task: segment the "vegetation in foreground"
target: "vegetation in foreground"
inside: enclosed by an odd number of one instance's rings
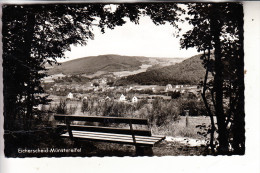
[[[74,142],[67,138],[61,138],[59,135],[59,130],[53,127],[53,125],[46,126],[42,127],[39,123],[38,130],[30,131],[27,132],[21,131],[6,133],[4,137],[5,139],[5,153],[6,157],[63,157],[68,156],[73,157],[79,156],[83,157],[94,156],[135,156],[135,147],[131,145],[127,145],[110,143],[100,142],[82,141]],[[207,155],[212,154],[206,145],[198,146],[189,146],[185,144],[173,141],[169,142],[167,141],[163,141],[153,146],[153,152],[154,156],[170,156],[185,155],[189,156],[194,155]],[[159,133],[169,135],[184,136],[187,140],[190,138],[201,139],[204,138],[196,133],[199,129],[195,127],[202,122],[209,124],[209,117],[190,117],[189,121],[189,125],[190,126],[186,127],[186,118],[181,116],[181,119],[170,126],[166,127],[162,127],[159,129],[152,129],[152,133],[159,134]],[[81,152],[69,153],[48,153],[38,154],[18,153],[18,149],[37,149],[40,148],[44,149],[49,148],[81,148]]]
[[[58,113],[72,115],[71,109],[75,112],[76,109],[81,111],[82,115],[88,115],[121,116],[133,116],[148,119],[153,134],[178,137],[183,137],[187,139],[191,138],[200,140],[204,139],[204,136],[197,134],[201,129],[195,127],[201,123],[210,124],[209,117],[201,116],[193,116],[189,117],[187,122],[186,116],[179,116],[185,113],[186,106],[193,102],[198,102],[195,98],[193,101],[180,98],[172,100],[155,99],[150,103],[146,100],[133,104],[118,102],[114,101],[98,103],[98,100],[94,99],[83,100],[82,103],[75,106],[69,104],[71,101],[62,100],[57,104],[53,106],[43,106],[41,115],[34,119],[33,123],[34,127],[31,131],[20,131],[10,132],[5,134],[5,152],[7,157],[32,157],[51,156],[55,157],[68,156],[135,156],[135,150],[134,146],[86,141],[82,142],[74,142],[67,139],[63,139],[59,136],[60,132],[56,127],[56,123],[53,119],[53,115]],[[158,144],[153,148],[155,156],[170,155],[201,155],[210,154],[206,146],[190,147],[177,142],[169,142],[165,141]],[[52,153],[36,155],[34,154],[17,154],[18,148],[72,148],[80,148],[83,150],[79,153],[66,154],[62,153]],[[194,107],[193,113],[203,113],[203,106],[199,111],[198,107]]]

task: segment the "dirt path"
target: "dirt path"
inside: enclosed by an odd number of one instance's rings
[[[197,146],[206,145],[207,141],[206,140],[198,139],[183,137],[178,137],[166,136],[166,137],[165,141],[170,142],[178,142],[178,143],[193,147]]]
[[[153,150],[154,156],[181,156],[181,155],[185,156],[202,155],[207,155],[209,154],[207,149],[205,145],[206,143],[206,141],[196,139],[179,137],[166,137],[166,139],[153,147]]]

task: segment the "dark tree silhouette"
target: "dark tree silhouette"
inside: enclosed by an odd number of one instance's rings
[[[237,154],[244,154],[245,150],[244,109],[244,64],[243,41],[243,8],[241,4],[237,3],[221,3],[209,4],[202,3],[198,4],[188,4],[188,13],[190,17],[186,19],[195,27],[193,29],[184,34],[181,43],[183,48],[196,47],[198,51],[204,51],[203,57],[206,69],[206,74],[204,82],[204,91],[202,95],[206,107],[211,118],[211,148],[214,149],[213,141],[213,137],[215,129],[215,123],[213,117],[214,114],[217,120],[216,124],[217,126],[218,140],[219,144],[218,149],[218,154],[227,154],[232,151]],[[210,99],[206,99],[206,90],[210,90],[211,95]],[[209,72],[211,72],[213,79],[207,82]],[[212,111],[210,104],[215,108]],[[232,149],[228,148],[231,143]],[[213,56],[211,55],[211,51],[213,51]]]
[[[87,39],[93,39],[93,33],[90,31],[97,16],[100,20],[94,24],[104,29],[108,19],[107,10],[104,8],[105,4],[63,5],[3,5],[3,68],[4,90],[4,105],[5,129],[11,129],[18,128],[14,120],[24,120],[24,128],[30,128],[30,121],[34,112],[34,107],[41,103],[45,103],[49,100],[40,94],[44,92],[41,86],[41,80],[45,75],[45,63],[53,64],[57,62],[56,59],[64,56],[64,52],[70,49],[70,44],[86,44]],[[112,21],[106,27],[111,27]],[[120,25],[120,20],[117,24]]]

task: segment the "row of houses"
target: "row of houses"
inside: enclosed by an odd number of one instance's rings
[[[74,94],[70,92],[67,96],[67,99],[72,100],[77,99],[79,98],[78,94]],[[118,101],[122,102],[126,102],[127,100],[125,95],[124,94],[120,94],[122,95],[118,98]],[[131,100],[131,102],[135,103],[138,102],[138,98],[135,96],[133,96]],[[102,101],[110,101],[111,99],[108,95],[106,98],[101,100]],[[82,97],[82,100],[87,100],[88,98],[89,97],[86,96]]]
[[[127,101],[126,96],[123,95],[125,94],[122,94],[119,99],[120,102],[124,102]],[[133,96],[131,100],[131,102],[135,103],[138,102],[138,98],[135,96]]]
[[[165,92],[171,91],[175,91],[190,90],[194,90],[198,89],[198,86],[194,86],[184,85],[178,85],[172,86],[171,84],[167,84],[165,88]]]

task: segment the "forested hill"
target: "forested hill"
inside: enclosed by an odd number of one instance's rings
[[[200,59],[201,55],[197,55],[192,57],[174,65],[169,66],[158,69],[152,70],[137,74],[125,77],[120,79],[121,80],[116,81],[115,85],[122,85],[135,84],[150,85],[152,84],[165,85],[169,83],[172,84],[197,84],[201,81],[203,80],[205,73],[205,69],[202,64],[202,60]]]
[[[59,66],[55,66],[55,67],[49,70],[49,75],[54,74],[61,73],[69,75],[82,74],[91,74],[96,72],[99,71],[114,72],[127,70],[131,71],[132,70],[138,70],[140,67],[148,58],[139,56],[132,56],[110,55],[99,55],[101,56],[96,56],[86,57],[69,61],[63,63]]]

